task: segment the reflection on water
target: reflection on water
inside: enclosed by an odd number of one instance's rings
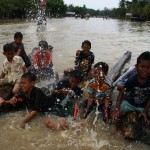
[[[150,33],[149,22],[142,23],[114,20],[105,20],[97,18],[91,18],[88,20],[69,18],[62,19],[49,19],[47,25],[46,30],[42,32],[36,32],[37,27],[36,22],[19,21],[15,23],[11,22],[4,23],[4,21],[0,23],[0,49],[1,47],[0,59],[1,63],[5,58],[2,54],[3,45],[7,42],[13,41],[13,36],[15,32],[20,31],[23,33],[24,37],[23,41],[25,46],[25,49],[28,54],[31,52],[32,48],[38,45],[38,43],[41,39],[46,40],[54,47],[53,52],[53,59],[55,68],[61,76],[64,69],[72,67],[74,64],[75,54],[76,50],[81,48],[81,43],[86,39],[91,41],[92,45],[91,51],[93,51],[95,55],[95,63],[99,61],[104,61],[108,63],[111,68],[126,51],[132,51],[132,60],[125,66],[127,67],[136,63],[136,59],[139,54],[144,51],[148,51],[150,46],[149,41]],[[1,150],[7,150],[12,149],[18,150],[23,149],[30,150],[34,149],[41,150],[43,149],[48,150],[59,149],[66,150],[64,149],[73,150],[71,149],[85,150],[99,149],[106,150],[110,149],[117,150],[142,150],[140,149],[148,150],[150,146],[137,142],[125,141],[120,135],[115,135],[110,127],[104,125],[100,119],[96,122],[97,126],[93,128],[94,113],[87,121],[85,127],[78,129],[71,129],[68,131],[56,132],[48,130],[43,124],[44,116],[39,116],[26,126],[26,130],[21,130],[18,128],[18,124],[22,117],[25,116],[26,112],[22,111],[15,113],[13,112],[0,116],[0,144]],[[0,65],[0,71],[2,67],[2,62]]]

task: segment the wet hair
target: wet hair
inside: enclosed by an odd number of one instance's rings
[[[3,51],[4,53],[10,51],[14,51],[15,49],[15,48],[12,44],[8,43],[6,43],[3,47]]]
[[[35,74],[28,72],[24,73],[21,77],[21,78],[25,78],[32,82],[35,82],[37,78]]]
[[[39,46],[43,48],[48,49],[48,42],[43,40],[42,39],[39,43]]]
[[[146,60],[150,61],[150,52],[148,51],[146,51],[142,53],[138,56],[137,61],[137,66],[142,60]]]
[[[14,34],[14,38],[23,38],[23,34],[21,32],[17,32]]]
[[[106,75],[108,73],[109,67],[107,63],[103,62],[99,62],[95,64],[94,67],[94,68],[98,68],[98,67],[102,66],[102,70]]]
[[[74,70],[70,72],[69,76],[74,78],[78,80],[79,82],[83,80],[83,73],[79,70]]]
[[[88,40],[84,40],[86,41],[82,42],[82,46],[84,46],[84,44],[87,44],[91,49],[91,42]]]

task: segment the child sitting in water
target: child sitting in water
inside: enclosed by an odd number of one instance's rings
[[[49,116],[46,120],[45,123],[48,128],[55,130],[63,130],[68,128],[68,121],[66,117],[70,116],[75,119],[77,114],[76,114],[78,110],[76,110],[77,101],[79,101],[82,96],[82,91],[80,87],[78,86],[82,80],[83,76],[81,72],[77,70],[75,70],[70,73],[69,78],[62,80],[58,83],[52,92],[51,99],[53,99],[53,102],[55,102],[55,106],[49,111]]]
[[[13,90],[14,91],[12,91],[14,95],[18,93],[20,88],[19,81],[20,83],[20,78],[22,75],[26,70],[25,64],[23,60],[20,56],[15,56],[14,48],[13,45],[7,43],[7,44],[4,45],[3,50],[3,54],[5,55],[6,59],[3,63],[2,74],[1,72],[0,79],[0,86],[8,85],[11,84],[9,85],[14,85]]]
[[[31,62],[24,49],[24,44],[22,42],[23,38],[23,34],[20,32],[16,32],[14,35],[14,40],[11,44],[15,47],[15,54],[21,57],[22,57],[23,61],[24,60],[26,68],[29,68],[31,66]]]
[[[33,57],[34,66],[29,70],[39,77],[48,77],[53,75],[53,71],[52,66],[53,68],[52,57],[52,52],[53,51],[49,50],[49,47],[47,41],[43,41],[43,40],[39,42],[39,49],[35,51],[34,58]]]
[[[87,40],[86,39],[83,43],[82,41],[82,47],[81,45],[82,50],[77,50],[76,55],[75,64],[75,68],[72,68],[64,71],[64,74],[67,75],[71,70],[78,69],[82,71],[82,74],[83,72],[86,77],[91,69],[92,65],[94,62],[94,57],[95,57],[93,53],[93,52],[90,51],[91,47],[91,42]]]
[[[137,58],[137,63],[135,67],[136,67],[137,74],[136,74],[132,77],[126,81],[122,91],[119,94],[117,98],[116,107],[116,111],[115,109],[112,113],[112,121],[115,121],[119,117],[127,113],[128,112],[136,112],[140,113],[140,117],[142,115],[144,118],[145,122],[149,122],[148,117],[150,117],[150,52],[148,51],[144,52]]]
[[[109,114],[111,103],[111,96],[112,94],[111,83],[106,77],[108,72],[109,66],[104,62],[100,62],[96,64],[95,64],[92,72],[93,75],[93,79],[89,82],[88,87],[88,91],[89,95],[88,100],[88,104],[86,110],[84,114],[84,118],[88,118],[86,117],[90,114],[93,109],[94,105],[97,105],[97,111],[101,110],[104,122],[107,122],[109,118]]]

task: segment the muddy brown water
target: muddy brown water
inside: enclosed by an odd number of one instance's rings
[[[110,19],[108,20],[104,20],[100,18],[90,18],[89,20],[69,18],[65,18],[61,19],[48,19],[47,25],[45,31],[40,32],[36,32],[37,26],[35,21],[26,21],[28,20],[21,21],[17,20],[14,24],[14,21],[0,21],[0,50],[1,48],[0,57],[0,71],[5,58],[2,53],[3,44],[13,41],[13,36],[15,32],[19,31],[23,33],[24,37],[23,42],[25,46],[25,51],[29,54],[34,46],[36,47],[40,39],[46,40],[54,47],[53,52],[53,60],[55,69],[56,69],[61,77],[63,70],[71,67],[74,65],[75,51],[81,48],[81,43],[85,40],[90,40],[92,44],[92,48],[91,50],[95,55],[95,63],[99,61],[104,61],[108,63],[111,69],[120,57],[127,51],[132,51],[132,59],[126,64],[125,68],[136,63],[136,59],[139,54],[144,51],[148,51],[150,46],[150,22],[140,23]],[[64,150],[66,149],[71,150],[75,149],[82,150],[110,150],[108,149],[117,150],[149,150],[149,146],[137,141],[130,141],[124,140],[122,136],[113,133],[113,128],[107,125],[104,125],[101,118],[97,121],[96,126],[93,126],[93,121],[95,117],[94,112],[85,123],[85,127],[58,132],[52,131],[46,128],[43,123],[45,116],[43,115],[39,115],[28,124],[27,124],[25,129],[19,129],[18,125],[22,117],[26,115],[27,111],[19,111],[17,112],[11,112],[0,116],[0,149],[3,150],[57,150]]]

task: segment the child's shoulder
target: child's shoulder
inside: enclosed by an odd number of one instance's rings
[[[15,60],[13,61],[23,61],[22,57],[17,55],[15,55],[13,59]]]

